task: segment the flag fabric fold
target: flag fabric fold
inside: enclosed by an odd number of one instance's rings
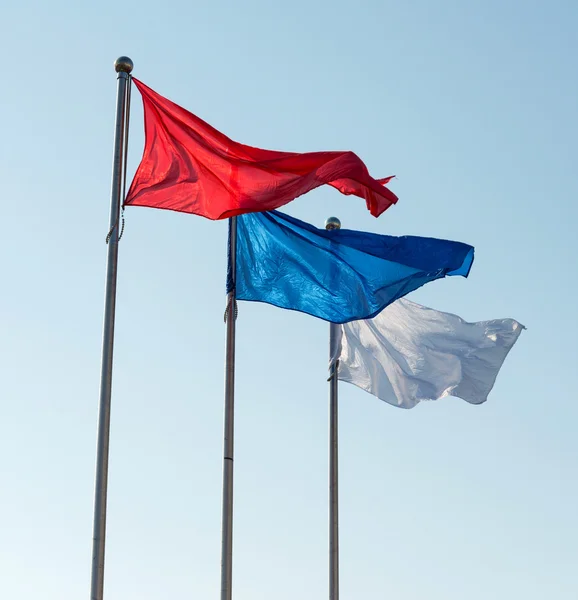
[[[410,236],[396,237],[342,229],[329,231],[321,229],[277,211],[266,213],[245,214],[237,218],[236,274],[229,273],[227,286],[229,291],[235,286],[237,300],[265,302],[282,308],[303,312],[334,323],[344,323],[354,320],[371,318],[392,302],[431,281],[451,275],[468,276],[474,257],[474,247],[458,242]]]
[[[354,152],[320,152],[300,153],[265,150],[244,145],[230,139],[191,113],[158,94],[137,79],[132,78],[143,99],[145,127],[145,146],[143,156],[126,198],[125,205],[165,209],[200,215],[210,219],[222,219],[246,213],[267,211],[281,207],[299,196],[325,184],[332,186],[344,194],[358,196],[366,200],[368,210],[376,217],[397,201],[397,196],[384,185],[392,178],[375,179],[370,176],[366,166]]]
[[[338,379],[351,383],[392,405],[404,408],[412,408],[421,401],[436,400],[452,395],[473,404],[480,404],[486,401],[505,359],[525,327],[513,319],[501,319],[469,323],[455,315],[434,310],[403,298],[393,303],[372,319],[356,321],[341,325],[332,360],[338,360]]]

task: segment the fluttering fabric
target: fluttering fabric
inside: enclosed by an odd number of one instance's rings
[[[321,229],[277,211],[242,215],[237,218],[237,245],[235,274],[229,268],[228,291],[235,287],[237,300],[265,302],[279,307],[303,312],[334,323],[344,323],[354,320],[371,318],[389,304],[429,282],[446,276],[457,275],[467,277],[474,259],[474,248],[466,244],[438,239],[408,236],[396,237],[342,229],[329,231]]]
[[[392,178],[375,179],[370,176],[366,166],[354,152],[322,152],[300,153],[265,150],[244,145],[230,139],[191,113],[158,94],[137,79],[132,78],[143,99],[145,127],[145,146],[143,156],[130,187],[125,205],[152,207],[196,214],[211,219],[222,219],[245,213],[267,211],[283,206],[299,196],[325,184],[332,186],[344,194],[358,196],[366,200],[368,210],[376,217],[397,201],[397,196],[384,185]]]
[[[338,359],[338,378],[365,390],[392,405],[404,408],[412,408],[421,401],[437,400],[446,396],[456,396],[472,404],[480,404],[486,401],[505,359],[525,327],[513,319],[502,319],[469,323],[457,316],[427,308],[403,298],[394,302],[372,319],[355,321],[340,326],[333,360]]]

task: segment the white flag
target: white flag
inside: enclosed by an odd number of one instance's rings
[[[340,335],[331,357],[339,359],[338,376],[340,380],[352,383],[390,404],[410,409],[423,400],[436,400],[449,395],[461,398],[472,404],[480,404],[486,401],[506,356],[525,327],[513,319],[503,319],[468,323],[454,315],[437,311],[420,305],[403,298],[388,306],[373,319],[354,321],[339,326]]]

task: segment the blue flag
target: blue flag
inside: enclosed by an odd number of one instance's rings
[[[237,217],[236,273],[232,273],[230,259],[227,283],[227,292],[235,288],[237,300],[265,302],[282,308],[303,312],[333,323],[344,323],[355,320],[372,318],[391,303],[431,281],[451,275],[468,276],[474,257],[474,247],[458,242],[411,236],[395,237],[343,229],[335,230],[321,229],[277,211],[246,214]]]

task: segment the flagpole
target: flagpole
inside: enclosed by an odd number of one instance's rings
[[[237,217],[231,217],[229,224],[229,266],[232,285],[227,297],[227,306],[225,314],[226,326],[225,395],[224,436],[223,480],[222,519],[221,574],[221,600],[231,600],[232,596],[233,507],[233,473],[234,441],[234,406],[235,360],[236,322],[237,313],[235,287],[237,230]]]
[[[107,496],[111,397],[117,273],[120,207],[123,184],[125,150],[129,107],[128,102],[130,83],[130,74],[134,65],[130,58],[123,56],[115,60],[115,69],[118,74],[116,119],[115,127],[110,216],[110,228],[107,240],[108,245],[105,296],[99,411],[98,422],[93,534],[93,546],[91,580],[91,600],[103,600]]]
[[[333,360],[339,325],[334,323],[330,323],[330,358],[331,362],[329,384],[329,492],[329,600],[339,600],[339,523],[338,500],[338,360]],[[325,225],[326,230],[333,230],[340,229],[342,223],[335,217],[331,217],[326,220]]]

